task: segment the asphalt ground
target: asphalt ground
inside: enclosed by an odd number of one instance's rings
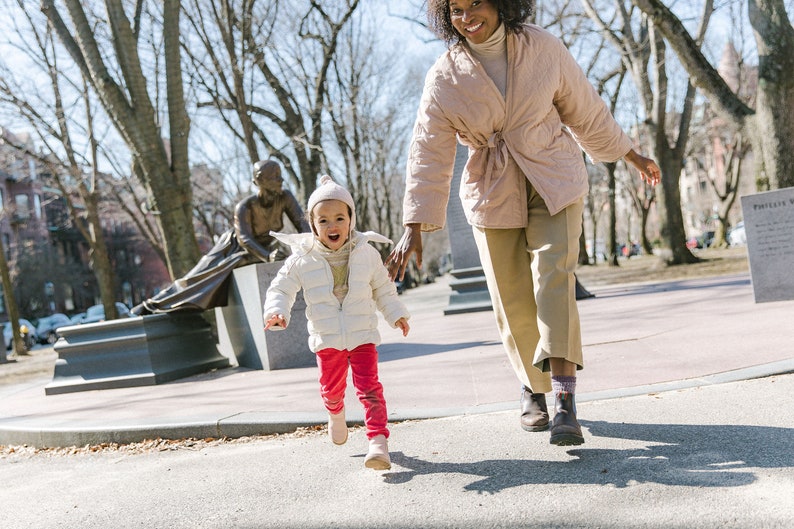
[[[578,447],[556,447],[548,443],[548,434],[521,431],[515,410],[393,423],[390,441],[392,469],[380,473],[363,467],[366,436],[362,428],[354,428],[346,445],[334,446],[322,430],[306,434],[253,438],[240,443],[159,445],[156,449],[139,452],[120,450],[81,451],[63,456],[44,451],[31,456],[13,454],[0,458],[0,505],[4,527],[11,529],[106,528],[206,529],[251,528],[453,528],[460,529],[509,528],[788,529],[794,521],[794,436],[794,375],[790,374],[580,403],[578,407],[586,442]]]

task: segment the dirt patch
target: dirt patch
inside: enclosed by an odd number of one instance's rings
[[[702,260],[696,263],[680,265],[667,265],[662,258],[655,256],[638,256],[630,258],[620,258],[616,267],[603,262],[593,265],[578,266],[577,276],[584,287],[647,282],[659,282],[749,273],[749,268],[746,247],[724,248],[699,250],[695,255]]]
[[[52,377],[54,372],[54,365],[57,358],[57,353],[53,350],[52,346],[38,346],[24,355],[13,355],[9,353],[9,358],[7,363],[0,364],[0,386],[6,386],[13,385],[29,381],[37,378]]]
[[[198,451],[211,447],[220,445],[239,444],[257,441],[277,439],[293,439],[319,435],[326,435],[326,429],[324,425],[308,427],[302,427],[291,433],[251,436],[235,438],[207,438],[201,439],[191,438],[171,440],[161,438],[126,444],[112,443],[103,443],[95,445],[60,447],[37,448],[25,445],[17,446],[6,446],[0,445],[0,460],[16,460],[34,457],[57,457],[109,453],[125,455],[135,455],[156,452],[175,451],[179,450]]]

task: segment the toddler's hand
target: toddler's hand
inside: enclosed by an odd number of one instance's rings
[[[407,318],[400,318],[395,324],[395,326],[401,329],[403,334],[403,336],[407,336],[408,333],[410,329],[410,327],[406,319]]]
[[[287,326],[285,318],[280,314],[275,314],[265,321],[265,331],[266,331],[272,328],[275,330],[280,328],[285,330]]]

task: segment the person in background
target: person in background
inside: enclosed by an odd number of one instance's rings
[[[394,283],[389,277],[379,253],[369,242],[392,243],[387,237],[371,232],[362,233],[355,231],[355,205],[351,194],[325,174],[308,202],[307,213],[313,234],[272,234],[278,239],[290,245],[293,253],[285,262],[267,291],[263,310],[266,330],[284,329],[289,325],[290,313],[298,292],[303,288],[308,325],[310,349],[316,353],[322,399],[329,414],[328,431],[332,442],[338,445],[344,444],[348,436],[344,403],[348,368],[352,369],[352,378],[357,395],[365,410],[365,424],[369,448],[364,460],[366,467],[378,470],[391,468],[388,446],[387,409],[378,375],[378,353],[376,347],[380,342],[376,309],[380,311],[391,326],[400,329],[405,337],[409,331],[409,313],[398,297]]]
[[[468,147],[468,159],[461,178],[460,197],[477,244],[503,345],[521,385],[521,427],[532,432],[550,429],[550,443],[557,445],[577,445],[584,442],[575,407],[576,372],[583,367],[580,324],[575,297],[575,276],[582,222],[583,198],[589,189],[582,149],[597,163],[624,159],[639,171],[641,179],[654,186],[662,176],[656,162],[637,153],[564,44],[544,29],[526,22],[535,9],[534,0],[427,0],[428,25],[449,47],[427,74],[408,155],[403,217],[405,233],[386,260],[391,278],[401,278],[412,254],[421,267],[422,253],[421,232],[438,230],[444,226],[457,141]],[[555,414],[550,426],[545,393],[553,390]]]

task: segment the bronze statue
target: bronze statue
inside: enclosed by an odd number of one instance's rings
[[[227,304],[228,280],[233,269],[249,264],[282,260],[289,254],[289,250],[270,235],[270,231],[279,231],[283,229],[283,214],[287,216],[296,229],[302,232],[309,232],[310,228],[302,209],[294,195],[284,187],[280,167],[275,161],[267,160],[254,163],[253,183],[259,188],[258,193],[242,200],[235,206],[234,227],[222,234],[215,246],[183,277],[177,280],[168,288],[133,308],[131,312],[136,315],[172,312],[198,312]]]

